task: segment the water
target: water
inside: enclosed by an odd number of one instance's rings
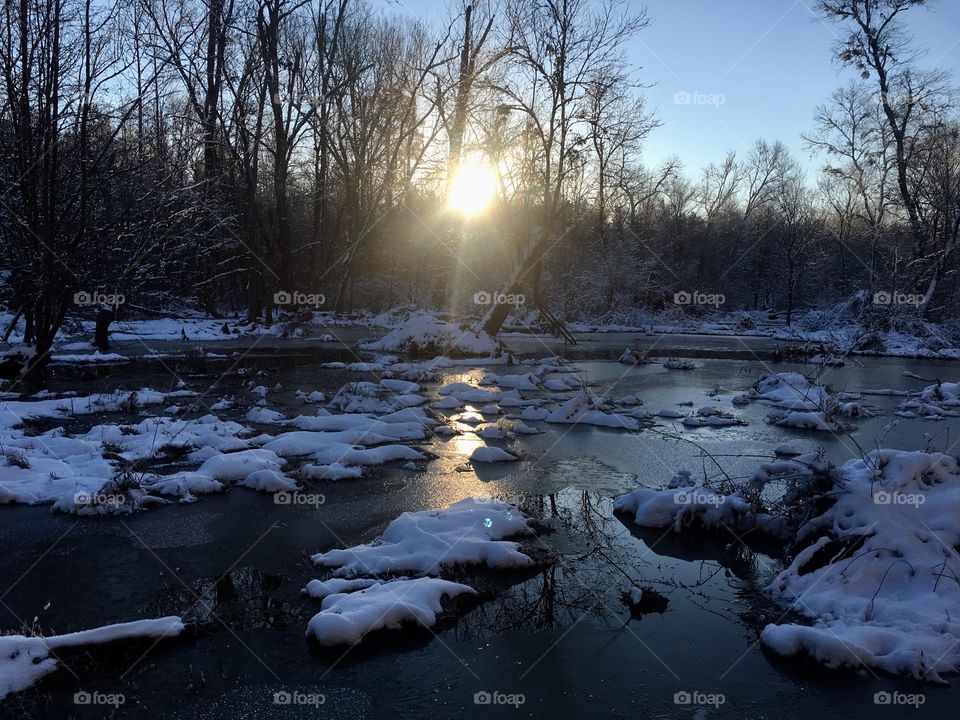
[[[868,396],[884,414],[860,422],[850,437],[778,429],[763,421],[770,408],[758,403],[735,409],[750,425],[717,430],[669,428],[634,433],[541,424],[546,433],[506,444],[522,461],[475,471],[465,462],[474,443],[461,437],[431,440],[425,447],[440,456],[421,472],[388,467],[375,478],[317,484],[327,501],[318,507],[275,505],[270,497],[242,490],[124,518],[83,519],[51,514],[48,508],[3,507],[0,537],[5,559],[0,569],[4,631],[34,624],[45,632],[64,632],[146,616],[180,614],[196,623],[194,632],[178,639],[62,654],[66,666],[36,687],[0,704],[0,716],[101,717],[104,709],[73,705],[76,691],[123,692],[127,700],[117,716],[182,718],[367,717],[543,717],[760,718],[944,716],[960,702],[956,687],[919,686],[908,680],[828,671],[766,655],[757,642],[758,629],[784,614],[768,603],[761,590],[778,567],[777,548],[724,551],[729,538],[679,538],[628,526],[612,515],[610,497],[641,484],[660,485],[682,467],[696,474],[716,472],[707,451],[733,476],[748,473],[785,438],[802,450],[820,448],[837,463],[873,446],[950,448],[960,437],[958,423],[902,420],[890,428],[897,397]],[[443,506],[472,494],[510,497],[543,521],[544,529],[529,546],[557,560],[548,567],[523,573],[464,572],[458,576],[481,590],[484,600],[431,632],[411,631],[369,640],[351,651],[320,649],[304,640],[305,625],[320,604],[298,592],[316,574],[307,557],[316,551],[373,540],[401,511]],[[615,397],[635,393],[649,410],[724,405],[765,369],[763,361],[701,358],[697,371],[668,371],[658,364],[633,368],[598,359],[577,362],[594,392]],[[900,359],[869,359],[825,371],[823,379],[837,390],[920,388],[924,383],[902,377],[903,372],[957,380],[957,365]],[[317,368],[319,360],[301,357],[292,362],[274,358],[255,363],[264,373],[256,382],[285,389],[270,396],[270,407],[304,412],[294,390],[334,390],[357,375]],[[171,383],[163,370],[127,366],[74,387],[85,392]],[[651,586],[668,598],[667,612],[632,616],[621,595],[633,583]],[[244,377],[196,371],[191,383],[199,389],[218,382],[205,403],[240,391]],[[899,711],[872,704],[875,691],[925,692],[924,707]],[[322,707],[276,705],[275,692],[322,693]],[[677,706],[674,694],[724,694],[720,707]],[[520,706],[474,704],[475,693],[523,694]],[[623,342],[619,337],[597,345],[596,357],[605,357]],[[478,378],[482,371],[459,368],[447,379]],[[808,368],[780,364],[776,371]]]

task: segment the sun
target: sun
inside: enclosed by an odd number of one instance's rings
[[[490,205],[494,198],[497,187],[497,176],[495,170],[480,157],[468,157],[461,162],[450,183],[448,194],[448,207],[467,216],[473,216],[484,212]]]

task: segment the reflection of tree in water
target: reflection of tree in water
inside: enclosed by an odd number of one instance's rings
[[[252,568],[239,568],[218,577],[201,578],[185,585],[179,583],[168,587],[148,606],[149,610],[159,615],[181,615],[185,622],[191,623],[220,625],[220,621],[234,629],[272,628],[278,630],[285,630],[291,621],[291,606],[273,596],[284,582],[280,576],[263,573]]]
[[[628,526],[613,515],[611,499],[604,494],[568,488],[558,493],[524,498],[518,505],[538,521],[537,537],[523,540],[524,550],[537,557],[551,556],[553,563],[531,574],[484,574],[467,581],[494,597],[463,617],[456,627],[458,639],[473,640],[506,632],[540,630],[566,626],[587,618],[609,625],[621,625],[631,618],[622,594],[632,586],[649,587],[670,598],[681,596],[704,610],[751,626],[759,608],[770,605],[760,591],[759,554],[733,535],[689,536]]]

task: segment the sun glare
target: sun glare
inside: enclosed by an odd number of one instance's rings
[[[488,208],[492,201],[496,192],[497,180],[496,173],[492,167],[479,158],[467,158],[460,165],[451,181],[449,189],[448,204],[450,208],[468,216],[480,214]]]

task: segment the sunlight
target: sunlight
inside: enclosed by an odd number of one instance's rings
[[[497,177],[495,170],[480,157],[468,157],[463,160],[451,181],[449,189],[448,204],[450,208],[468,216],[476,215],[485,211],[490,205],[496,193]]]

